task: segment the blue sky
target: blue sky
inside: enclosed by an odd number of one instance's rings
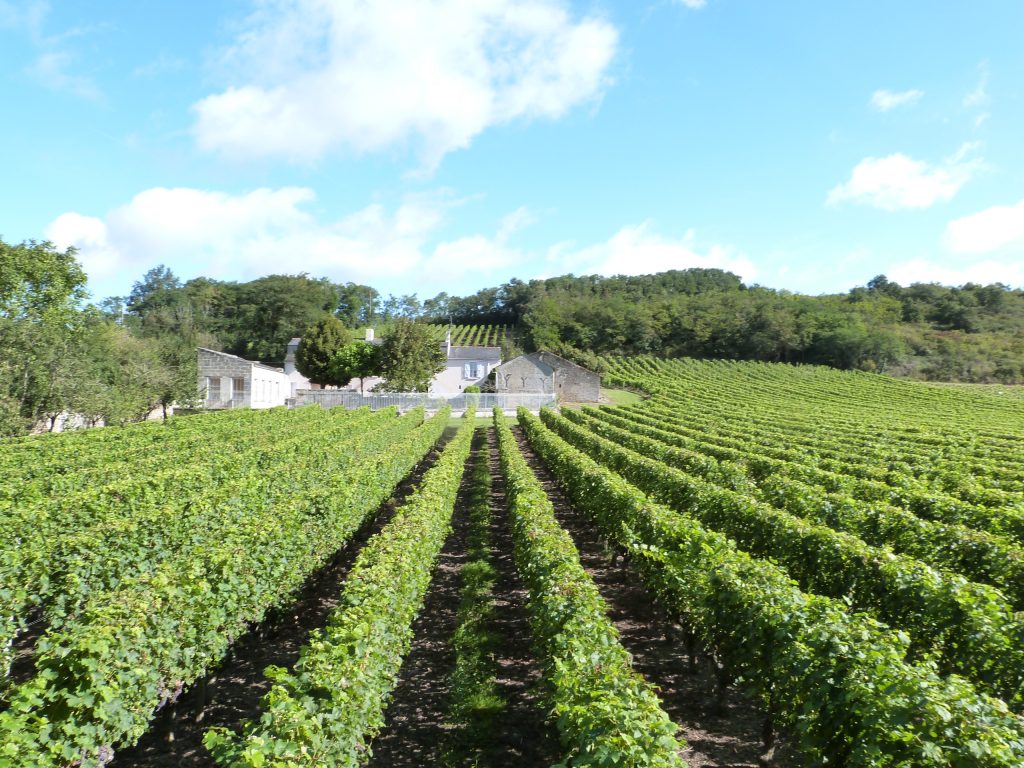
[[[751,283],[810,293],[844,291],[881,273],[901,282],[1024,282],[1024,3],[679,1],[573,2],[566,0],[225,0],[166,2],[0,0],[0,169],[0,235],[7,243],[39,238],[77,247],[96,297],[127,293],[146,270],[162,262],[180,276],[243,280],[266,274],[304,272],[401,294],[466,293],[505,281],[568,273],[635,274],[696,266],[729,268]]]

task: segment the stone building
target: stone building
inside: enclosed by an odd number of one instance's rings
[[[246,407],[260,409],[285,405],[286,399],[293,396],[292,381],[284,370],[241,358],[237,356],[204,348],[198,348],[199,388],[204,395],[203,406],[208,409],[216,409]]]
[[[498,393],[542,393],[555,394],[562,402],[598,402],[600,394],[600,378],[598,374],[550,352],[537,352],[515,358],[496,368],[495,386]]]

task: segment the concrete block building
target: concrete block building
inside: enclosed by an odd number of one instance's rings
[[[247,360],[237,356],[204,348],[198,348],[199,388],[204,394],[203,406],[208,409],[246,407],[258,409],[285,405],[285,400],[293,395],[292,381],[284,370]]]
[[[538,393],[555,394],[562,402],[598,402],[600,394],[600,375],[550,352],[536,352],[515,358],[497,367],[495,383],[497,393]]]

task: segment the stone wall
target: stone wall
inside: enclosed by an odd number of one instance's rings
[[[497,392],[524,393],[555,393],[562,402],[597,402],[600,395],[600,375],[546,351],[517,357],[497,368],[496,387]]]
[[[507,362],[497,368],[495,384],[496,391],[500,393],[542,393],[551,394],[555,392],[555,385],[552,368],[539,360],[535,354],[521,356]]]
[[[205,398],[209,398],[208,388],[208,379],[220,379],[219,390],[221,394],[218,400],[226,400],[230,380],[237,377],[241,377],[251,382],[252,363],[235,357],[200,348],[198,352],[198,385]]]
[[[537,353],[541,361],[551,367],[554,371],[555,392],[561,402],[598,402],[600,395],[600,375],[551,353],[543,352]]]

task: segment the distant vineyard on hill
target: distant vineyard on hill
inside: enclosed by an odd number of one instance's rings
[[[508,336],[509,330],[507,326],[486,324],[480,325],[465,325],[429,324],[433,337],[440,341],[445,341],[449,328],[451,332],[451,344],[458,346],[501,346]],[[353,332],[353,339],[366,339],[367,328],[361,328]],[[384,324],[374,328],[374,334],[377,339],[387,331],[388,325]]]

